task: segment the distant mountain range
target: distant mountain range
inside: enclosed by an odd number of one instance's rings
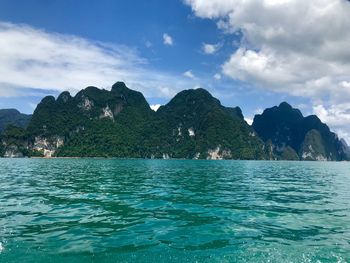
[[[331,132],[327,125],[321,122],[317,116],[313,115],[304,117],[300,111],[291,107],[288,103],[284,102],[277,106],[267,109],[260,115],[255,115],[253,123],[253,127],[260,137],[271,149],[274,158],[292,160],[342,160],[347,159],[347,154],[344,150],[344,143],[340,141],[335,133]]]
[[[18,110],[14,109],[0,109],[0,133],[1,133],[10,125],[19,126],[17,127],[25,128],[27,127],[30,121],[31,117],[31,115],[21,114]]]
[[[150,107],[142,93],[130,89],[122,82],[116,82],[109,91],[89,86],[72,97],[67,91],[60,94],[57,99],[51,96],[45,97],[36,108],[32,117],[27,116],[30,122],[16,121],[14,117],[8,118],[13,122],[6,122],[3,127],[10,124],[1,134],[0,155],[7,157],[39,156],[50,157],[54,156],[65,157],[100,157],[147,158],[229,159],[327,160],[349,160],[349,148],[344,141],[339,140],[335,134],[315,116],[303,117],[300,111],[283,102],[277,107],[267,109],[260,115],[256,115],[252,127],[245,122],[240,108],[225,107],[205,89],[185,90],[177,94],[171,101],[154,112]]]

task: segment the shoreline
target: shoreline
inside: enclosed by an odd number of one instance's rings
[[[199,159],[177,158],[166,158],[168,159],[160,158],[148,158],[126,157],[79,157],[75,156],[71,157],[39,157],[35,156],[37,157],[0,157],[0,159],[45,159],[49,160],[64,159],[97,159],[102,160],[100,159],[113,160],[164,160],[164,161],[168,160],[201,161],[259,161],[280,162],[305,162],[326,163],[335,163],[346,162],[344,163],[350,162],[350,161],[345,160],[339,161],[333,160],[335,161],[309,160],[282,160],[260,159]]]

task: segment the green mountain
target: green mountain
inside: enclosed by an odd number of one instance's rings
[[[202,89],[181,91],[167,105],[163,106],[156,112],[152,111],[144,97],[141,93],[128,89],[123,82],[116,82],[110,91],[89,87],[79,92],[73,98],[67,91],[60,94],[57,99],[51,96],[45,97],[38,105],[26,130],[21,131],[24,135],[15,137],[3,136],[3,156],[67,156],[165,158],[254,159],[265,159],[264,144],[255,134],[252,128],[244,121],[240,108],[226,108],[206,90]]]
[[[142,93],[127,88],[123,82],[116,82],[109,91],[90,86],[82,90],[73,97],[65,91],[56,98],[50,96],[46,97],[38,104],[27,128],[9,126],[1,136],[0,155],[7,157],[40,156],[85,157],[152,158],[226,159],[262,159],[311,160],[342,160],[346,158],[345,147],[329,129],[315,116],[303,117],[299,110],[294,109],[286,103],[282,103],[280,106],[265,110],[263,114],[255,116],[253,127],[247,124],[239,107],[232,108],[222,106],[220,102],[204,89],[185,90],[177,94],[171,101],[154,112],[150,107]]]
[[[45,155],[70,156],[82,156],[97,157],[101,156],[112,157],[141,157],[142,145],[142,138],[144,127],[152,118],[154,113],[141,93],[128,89],[124,83],[117,82],[110,91],[99,89],[95,87],[88,87],[78,93],[73,97],[67,92],[62,93],[55,101],[55,97],[47,97],[43,99],[34,112],[32,120],[28,127],[28,132],[32,137],[31,139],[32,149],[41,152]]]
[[[153,144],[164,152],[167,157],[183,158],[238,159],[260,159],[265,158],[264,146],[261,140],[255,136],[253,129],[244,121],[242,113],[239,108],[227,108],[221,105],[220,101],[215,98],[207,91],[203,89],[197,89],[195,90],[186,90],[179,93],[166,105],[159,108],[156,114],[156,120],[154,126],[156,129],[150,139],[154,142]]]
[[[277,106],[267,109],[260,115],[255,115],[253,123],[253,127],[261,139],[265,142],[270,145],[273,154],[277,159],[304,160],[345,160],[347,157],[343,149],[343,145],[335,134],[331,132],[327,125],[321,122],[317,116],[313,115],[304,117],[300,111],[291,107],[288,103],[284,102]]]
[[[7,126],[12,125],[20,127],[25,128],[27,127],[31,118],[31,115],[21,114],[18,110],[14,109],[0,109],[0,134],[5,130]]]

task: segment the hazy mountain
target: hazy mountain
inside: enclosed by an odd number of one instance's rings
[[[1,133],[5,130],[8,125],[12,125],[24,128],[28,125],[31,118],[31,115],[23,114],[18,111],[19,110],[13,109],[0,109],[0,133]]]
[[[331,132],[328,126],[320,121],[318,117],[314,115],[304,117],[298,109],[292,108],[288,103],[284,102],[277,106],[266,109],[263,113],[254,117],[253,127],[261,139],[270,145],[275,156],[279,159],[323,160],[342,160],[346,159],[346,155],[343,149],[342,144],[335,133]]]

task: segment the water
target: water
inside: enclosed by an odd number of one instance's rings
[[[87,159],[0,159],[0,262],[299,262],[350,262],[350,163],[295,162],[233,161],[138,160]]]

